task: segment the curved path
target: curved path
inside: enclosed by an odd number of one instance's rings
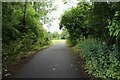
[[[46,49],[41,51],[34,56],[28,63],[24,65],[14,77],[17,78],[82,78],[81,73],[79,69],[80,68],[76,57],[71,50],[72,49],[70,49],[63,43],[57,43],[55,44],[50,47]]]

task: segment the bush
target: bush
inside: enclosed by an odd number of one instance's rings
[[[7,65],[3,63],[7,63],[7,62],[11,64],[13,58],[15,59],[21,56],[23,56],[33,51],[40,49],[45,46],[50,45],[50,37],[47,32],[43,27],[43,25],[39,22],[39,18],[45,16],[40,13],[34,10],[36,9],[30,4],[32,3],[27,2],[26,5],[26,11],[25,15],[27,16],[24,16],[24,12],[22,8],[24,8],[24,3],[19,3],[19,2],[17,3],[3,3],[3,9],[2,22],[3,20],[2,28],[3,26],[2,33],[3,31],[2,37],[3,35],[2,44],[2,51],[3,65]],[[23,19],[23,18],[26,18],[24,22]],[[45,11],[44,9],[43,11]]]
[[[75,46],[76,42],[76,40],[69,38],[68,38],[66,42],[68,45],[72,47]]]
[[[94,76],[102,78],[107,78],[120,79],[120,62],[119,58],[120,58],[119,56],[120,54],[119,54],[117,46],[115,46],[115,45],[111,48],[110,49],[104,41],[103,43],[95,39],[83,39],[85,40],[81,40],[78,44],[77,46],[76,44],[76,48],[78,48],[84,58],[85,58],[86,62],[86,68],[88,73],[92,73]]]
[[[8,43],[10,44],[3,43],[2,48],[2,52],[3,56],[2,54],[3,62],[4,63],[8,61],[13,57],[16,58],[21,56],[19,55],[23,56],[29,53],[30,52],[40,49],[45,46],[47,46],[51,44],[50,40],[46,32],[43,33],[45,33],[44,37],[36,37],[38,38],[34,37],[35,36],[31,34],[30,36],[30,34],[23,37],[24,38],[19,38],[19,39],[13,42]]]

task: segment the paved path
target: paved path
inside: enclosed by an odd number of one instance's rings
[[[72,51],[63,43],[57,43],[46,49],[41,51],[32,58],[28,63],[24,65],[21,69],[15,76],[15,78],[80,78],[84,76],[81,76],[81,74],[79,70],[80,66],[79,68],[80,65],[77,64],[77,60],[75,55],[73,55]]]

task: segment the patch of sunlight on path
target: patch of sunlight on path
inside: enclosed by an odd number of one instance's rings
[[[52,40],[52,44],[61,43],[65,43],[67,41],[63,39],[59,40]]]

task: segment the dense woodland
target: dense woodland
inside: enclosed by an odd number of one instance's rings
[[[95,3],[78,3],[77,7],[73,7],[72,9],[67,10],[64,14],[61,19],[60,26],[60,28],[64,28],[68,30],[69,36],[67,40],[67,42],[70,46],[74,46],[75,49],[85,58],[86,64],[86,71],[90,74],[94,75],[95,77],[104,78],[120,79],[120,2],[114,3],[110,3],[105,2],[103,3],[97,2],[93,2]]]
[[[42,47],[50,45],[51,41],[50,35],[48,33],[43,27],[43,24],[47,23],[49,21],[49,17],[48,19],[47,14],[51,12],[51,11],[55,9],[52,4],[52,0],[41,0],[41,2],[3,2],[2,5],[2,48],[3,72],[7,69],[9,64],[11,64],[11,62],[15,61],[29,54],[34,51],[36,51],[42,48]]]

